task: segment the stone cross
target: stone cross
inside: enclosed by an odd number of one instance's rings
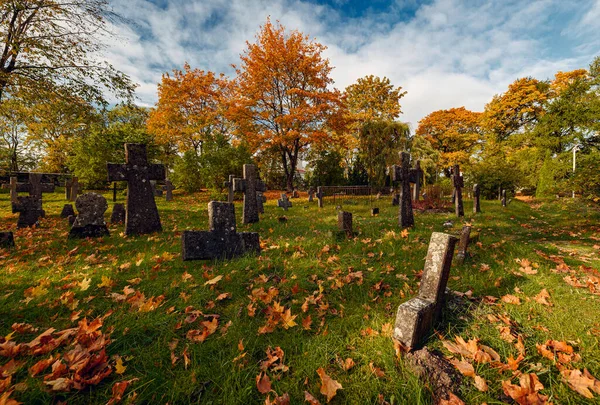
[[[318,200],[318,208],[323,208],[323,204],[324,194],[320,186],[318,188],[317,186],[317,191],[316,196]]]
[[[259,191],[258,190],[256,194],[257,196],[257,205],[258,211],[260,214],[264,214],[264,202],[265,204],[267,200],[263,193]]]
[[[412,207],[410,183],[412,179],[417,175],[413,168],[412,172],[409,167],[410,155],[406,152],[401,152],[401,166],[392,165],[392,181],[397,182],[401,182],[401,188],[399,210],[399,224],[401,228],[406,228],[414,226],[414,219]]]
[[[471,226],[463,226],[461,233],[459,242],[457,255],[456,257],[458,264],[463,264],[465,260],[468,255],[468,247],[470,240]]]
[[[288,199],[287,194],[283,193],[282,193],[279,200],[278,201],[278,207],[280,207],[284,209],[286,212],[288,209],[288,208],[292,207],[292,202]]]
[[[0,232],[0,248],[10,249],[11,248],[15,247],[13,232]]]
[[[164,192],[165,190],[165,200],[168,201],[172,201],[173,197],[173,193],[174,187],[171,181],[166,179],[165,184],[162,188]]]
[[[420,197],[420,193],[423,175],[423,171],[420,166],[420,161],[418,160],[417,159],[413,173],[414,178],[410,180],[414,180],[413,197],[413,201],[419,201]]]
[[[459,165],[454,165],[453,170],[453,184],[455,192],[455,213],[457,217],[464,217],[464,209],[462,195],[462,188],[464,187],[464,183],[463,178],[460,174]]]
[[[125,235],[137,235],[157,232],[162,230],[159,214],[156,205],[150,180],[165,180],[165,167],[161,164],[148,164],[145,144],[125,144],[126,164],[107,164],[108,172],[108,181],[127,181],[128,187],[126,205],[126,216]]]
[[[30,196],[39,199],[41,204],[43,193],[50,192],[54,192],[55,188],[54,183],[43,183],[41,182],[43,174],[39,173],[29,173],[28,178],[29,178],[28,183],[24,184],[17,184],[17,192],[28,192]]]
[[[86,193],[79,196],[76,201],[76,206],[78,214],[69,233],[69,238],[77,238],[98,237],[110,235],[104,219],[104,214],[108,207],[107,201],[102,195],[95,193]]]
[[[42,208],[41,200],[32,196],[23,196],[17,198],[17,203],[12,203],[12,213],[20,213],[17,224],[17,228],[22,228],[34,226],[38,223],[40,217],[44,218],[45,214]]]
[[[182,257],[184,261],[193,260],[229,259],[249,253],[257,254],[261,251],[258,233],[237,233],[236,228],[235,209],[233,203],[211,201],[208,205],[209,225],[209,231],[184,231],[182,235]]]
[[[234,180],[235,176],[233,175],[229,175],[229,180],[226,182],[224,182],[223,187],[227,189],[228,191],[228,202],[233,204],[234,200]]]
[[[233,180],[234,186],[233,184],[234,191],[244,192],[244,200],[242,222],[245,224],[258,222],[259,220],[256,192],[258,191],[262,192],[266,191],[266,186],[258,177],[255,165],[251,164],[245,164],[243,167],[243,179],[235,178]]]
[[[17,198],[18,194],[17,189],[17,177],[10,177],[10,183],[8,184],[3,184],[2,187],[4,189],[10,189],[10,195],[11,203],[16,203],[18,202]]]
[[[421,345],[440,316],[444,303],[444,296],[450,271],[454,250],[457,240],[454,236],[447,234],[434,232],[431,238],[425,263],[418,296],[400,305],[397,311],[393,337],[410,348],[416,348]]]
[[[480,188],[479,184],[475,184],[473,188],[473,213],[479,213],[481,212],[480,203]]]
[[[353,219],[352,213],[344,211],[338,211],[338,227],[339,231],[345,234],[349,238],[353,238],[354,236],[352,222],[352,217]]]
[[[506,207],[507,205],[506,191],[507,190],[503,189],[501,195],[501,201],[502,207]]]
[[[70,201],[76,201],[78,196],[80,187],[79,182],[77,177],[73,177],[71,184],[70,199]]]

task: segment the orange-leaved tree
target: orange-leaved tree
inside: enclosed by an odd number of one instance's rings
[[[474,112],[461,107],[442,110],[434,111],[420,121],[416,132],[416,136],[421,136],[431,143],[432,147],[440,152],[438,164],[438,169],[446,170],[450,167],[456,164],[462,165],[468,163],[475,147],[481,138],[481,130],[479,125],[479,121],[481,113]]]
[[[289,32],[280,23],[272,24],[268,18],[257,36],[255,44],[247,42],[247,48],[241,56],[241,64],[235,67],[237,72],[236,91],[229,110],[231,118],[235,120],[240,137],[246,140],[253,152],[269,152],[279,154],[286,178],[286,188],[291,191],[299,157],[309,147],[331,142],[337,137],[328,126],[331,118],[338,112],[340,93],[328,87],[334,83],[329,75],[332,69],[328,60],[321,55],[325,47],[296,30]]]
[[[191,69],[190,65],[186,63],[183,70],[173,70],[172,74],[164,74],[161,82],[158,86],[158,102],[150,114],[147,125],[150,132],[155,135],[157,143],[164,145],[175,145],[182,152],[192,150],[198,155],[202,153],[202,144],[214,134],[227,134],[229,130],[229,122],[224,118],[225,100],[228,95],[229,82],[225,76],[197,69]]]

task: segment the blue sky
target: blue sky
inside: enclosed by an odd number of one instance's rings
[[[140,104],[151,106],[157,101],[156,86],[163,73],[182,66],[187,61],[194,67],[232,75],[231,64],[237,63],[247,40],[251,42],[267,17],[280,21],[288,28],[302,31],[328,47],[325,53],[334,68],[332,75],[336,87],[342,89],[368,74],[385,76],[409,93],[401,100],[403,114],[400,119],[416,127],[420,119],[435,110],[464,106],[475,111],[481,111],[494,94],[503,92],[511,82],[520,77],[531,76],[541,79],[551,78],[556,71],[586,67],[600,52],[600,0],[534,0],[530,1],[500,0],[487,2],[472,0],[370,0],[112,0],[115,10],[134,23],[114,26],[118,39],[111,39],[104,55],[114,66],[130,75],[140,86],[137,92]]]

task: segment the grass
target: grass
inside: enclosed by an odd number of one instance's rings
[[[90,320],[114,312],[105,318],[102,330],[112,335],[107,350],[113,366],[119,355],[127,368],[122,375],[114,373],[97,385],[68,393],[50,393],[41,376],[31,377],[26,369],[46,356],[22,356],[23,366],[12,376],[13,398],[26,404],[67,402],[71,404],[107,403],[115,382],[138,378],[127,389],[123,402],[147,403],[264,404],[266,396],[257,392],[256,379],[268,348],[281,347],[288,372],[268,372],[274,392],[290,395],[291,403],[301,403],[307,390],[325,404],[316,370],[321,367],[343,386],[330,403],[379,404],[381,397],[392,404],[429,404],[433,401],[430,387],[413,375],[397,357],[387,332],[398,305],[416,294],[431,231],[444,231],[458,234],[463,224],[451,214],[415,214],[416,225],[404,239],[397,225],[397,210],[387,199],[379,201],[380,216],[371,218],[369,203],[345,204],[354,215],[355,240],[340,239],[336,234],[337,216],[332,203],[321,209],[301,198],[285,214],[270,197],[260,223],[241,226],[241,204],[237,201],[238,231],[258,231],[265,249],[260,257],[246,257],[229,261],[182,262],[180,256],[180,233],[187,229],[206,229],[208,193],[188,195],[176,194],[172,203],[157,199],[164,230],[161,234],[124,238],[122,226],[110,226],[111,237],[93,240],[67,240],[68,222],[58,217],[64,201],[59,192],[43,196],[47,217],[37,229],[15,230],[16,216],[10,213],[8,194],[0,194],[0,230],[14,230],[17,249],[0,253],[0,336],[8,336],[14,323],[28,323],[40,330],[32,333],[16,333],[12,338],[18,343],[28,342],[50,327],[60,330],[73,327],[84,317]],[[469,200],[465,204],[466,218],[479,238],[470,248],[471,257],[462,266],[453,265],[449,288],[459,292],[471,291],[472,299],[454,300],[427,344],[448,354],[439,338],[475,338],[498,351],[503,361],[518,354],[513,344],[501,339],[497,326],[486,319],[488,314],[508,314],[525,343],[526,357],[518,370],[537,373],[551,402],[566,404],[600,403],[599,394],[593,399],[583,398],[562,381],[556,365],[539,354],[535,346],[551,339],[570,342],[582,360],[572,365],[600,378],[600,296],[566,283],[551,258],[561,257],[577,276],[600,271],[598,207],[567,199],[528,203],[514,201],[504,210],[498,201],[482,201],[482,213],[473,217]],[[500,383],[513,375],[487,365],[476,365],[476,372],[486,379],[490,390],[480,393],[467,377],[458,395],[467,403],[509,403]],[[256,315],[249,316],[247,306],[253,302],[252,289],[276,287],[276,301],[294,314],[297,325],[286,330],[279,325],[272,333],[257,333],[266,324],[268,303],[256,302]],[[200,329],[199,320],[189,325],[184,321],[192,309],[219,316],[219,329],[200,344],[185,338],[190,329]],[[129,285],[147,298],[165,296],[159,307],[145,313],[110,296]],[[521,298],[521,306],[504,303],[485,304],[474,298],[512,294]],[[526,259],[540,266],[536,275],[521,274],[516,259]],[[552,307],[543,306],[531,299],[544,288],[550,292]],[[318,296],[321,291],[320,309],[312,303],[306,313],[301,308],[307,296]],[[41,285],[45,293],[25,301],[26,289]],[[345,372],[337,360],[351,357],[357,365]],[[176,340],[176,362],[173,366],[169,344]],[[312,320],[311,330],[305,330],[301,323],[309,314]],[[220,274],[224,277],[213,286],[204,283]],[[384,370],[384,377],[376,377],[370,365]],[[114,284],[110,287],[99,287],[105,276]],[[218,294],[230,293],[232,298],[216,301]],[[442,228],[447,219],[455,222],[452,229]],[[345,276],[362,271],[362,280]],[[77,282],[92,280],[86,291]],[[71,321],[71,314],[80,311],[79,319]],[[289,220],[283,224],[277,219],[284,214]],[[184,349],[190,360],[185,368]],[[225,333],[221,328],[231,322]]]

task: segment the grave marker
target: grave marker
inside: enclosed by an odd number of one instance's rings
[[[339,231],[345,234],[349,239],[354,237],[352,220],[353,220],[352,213],[344,211],[338,211],[338,227]]]
[[[308,191],[308,202],[313,202],[314,198],[315,191],[313,187],[310,187]]]
[[[479,184],[475,184],[473,188],[473,212],[475,213],[479,213],[481,212],[480,203],[480,188]]]
[[[318,200],[318,208],[323,208],[323,204],[324,194],[320,186],[318,188],[317,186],[317,191],[316,196]]]
[[[506,207],[507,206],[506,191],[507,190],[502,190],[501,197],[501,201],[502,207]]]
[[[70,201],[76,201],[78,197],[80,187],[79,182],[77,177],[73,177],[71,184],[70,199]]]
[[[30,227],[38,224],[39,218],[45,216],[41,203],[41,200],[31,196],[19,196],[16,203],[12,203],[12,213],[20,213],[17,224],[17,228],[21,228]]]
[[[226,200],[230,203],[234,203],[234,180],[235,176],[233,175],[229,175],[229,180],[222,185],[228,190],[228,200]]]
[[[65,181],[65,200],[69,201],[71,200],[70,195],[71,197],[72,179],[70,178]]]
[[[462,188],[464,187],[464,183],[463,178],[460,174],[459,165],[455,165],[453,168],[453,183],[455,194],[454,192],[455,198],[455,213],[457,217],[464,217],[464,209],[462,195]]]
[[[288,208],[292,207],[292,202],[288,199],[287,194],[283,193],[280,195],[280,199],[278,201],[278,207],[280,207],[284,209],[286,212],[288,209]]]
[[[262,192],[258,191],[257,190],[256,196],[257,194],[257,205],[258,211],[260,214],[264,214],[264,203],[268,202],[265,196]]]
[[[463,226],[461,233],[460,238],[458,245],[458,251],[456,256],[458,264],[463,264],[465,260],[468,255],[468,247],[470,240],[471,226]]]
[[[172,201],[173,197],[173,193],[174,187],[171,181],[166,179],[165,184],[162,188],[164,192],[165,190],[165,200],[168,201]]]
[[[401,182],[401,189],[399,207],[399,224],[401,228],[406,228],[414,226],[414,219],[412,207],[410,183],[412,178],[416,177],[416,171],[410,169],[409,166],[410,155],[403,151],[400,155],[401,161],[401,166],[393,165],[391,173],[392,181],[397,182]]]
[[[78,214],[69,233],[69,238],[77,238],[98,237],[110,235],[104,219],[104,214],[108,207],[105,197],[96,193],[86,193],[79,196],[76,201],[76,206]]]
[[[234,191],[244,192],[244,200],[242,220],[244,224],[255,223],[259,221],[256,191],[265,192],[266,190],[265,184],[258,178],[255,165],[251,164],[245,164],[243,167],[243,179],[235,178],[233,179]]]
[[[415,165],[413,177],[414,182],[413,193],[413,201],[419,201],[420,197],[421,182],[423,177],[423,172],[420,166],[420,162],[421,161],[417,160]]]

